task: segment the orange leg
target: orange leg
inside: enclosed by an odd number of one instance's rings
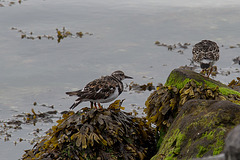
[[[211,74],[213,70],[213,67],[211,67],[208,73],[207,78],[208,76],[208,79]]]
[[[98,106],[100,110],[103,110],[102,105],[101,107],[100,103],[98,103]]]

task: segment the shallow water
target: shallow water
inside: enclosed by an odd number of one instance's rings
[[[175,68],[190,64],[191,52],[192,45],[204,39],[209,39],[217,42],[220,47],[220,59],[216,64],[220,72],[226,72],[230,71],[230,75],[218,74],[215,79],[227,84],[239,75],[239,65],[232,65],[232,59],[239,56],[240,47],[236,44],[240,43],[240,23],[239,19],[240,11],[240,2],[233,0],[228,2],[216,0],[210,2],[206,0],[199,2],[195,2],[188,0],[181,1],[153,0],[143,0],[121,1],[105,0],[101,1],[93,0],[84,1],[80,0],[53,0],[49,1],[29,0],[24,1],[20,4],[16,3],[8,7],[9,1],[0,2],[5,7],[0,7],[0,58],[0,70],[1,74],[0,83],[0,120],[6,121],[15,118],[12,116],[26,112],[31,112],[32,107],[36,111],[45,111],[50,109],[39,105],[33,107],[33,103],[52,105],[60,112],[66,110],[75,100],[66,96],[64,92],[82,88],[89,81],[104,75],[108,75],[117,70],[122,70],[128,75],[134,77],[134,82],[140,84],[151,82],[155,85],[165,82],[170,72]],[[33,147],[26,141],[20,142],[18,137],[29,140],[33,137],[32,133],[35,128],[42,128],[41,135],[55,123],[39,123],[35,126],[31,125],[24,125],[22,130],[12,131],[10,141],[4,142],[4,137],[0,137],[0,151],[1,159],[19,159],[25,150]],[[126,111],[132,111],[132,109],[143,108],[146,99],[151,92],[147,91],[139,93],[128,90],[120,95],[119,99],[125,99],[123,105]],[[81,38],[69,37],[57,42],[56,28],[62,30],[63,26],[72,33],[81,32],[88,32],[94,35],[85,35]],[[155,41],[168,44],[191,43],[188,49],[180,48],[170,51],[166,48],[154,45]],[[38,39],[21,39],[22,33],[17,30],[22,30],[28,36],[48,35],[53,36],[55,40],[50,40],[46,38]],[[88,102],[80,104],[82,106],[89,106]],[[124,83],[129,84],[132,80],[124,80]],[[20,143],[14,146],[14,140]],[[184,54],[177,52],[181,49]],[[237,46],[231,49],[229,46]]]

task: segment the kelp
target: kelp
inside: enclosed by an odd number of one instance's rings
[[[174,86],[164,86],[161,84],[157,89],[157,90],[152,93],[147,100],[146,103],[147,108],[144,110],[147,115],[148,124],[152,123],[156,125],[158,129],[166,132],[167,130],[170,126],[174,119],[181,109],[181,108],[188,100],[193,99],[219,100],[228,100],[234,103],[240,103],[240,96],[235,94],[225,95],[224,95],[220,92],[218,87],[210,87],[206,85],[201,85],[195,81],[193,80],[192,80],[185,84],[184,88],[179,89]]]
[[[143,118],[138,118],[128,113],[121,111],[119,107],[120,107],[121,101],[115,101],[108,109],[98,110],[96,109],[84,108],[80,111],[76,112],[70,111],[65,113],[60,120],[57,121],[57,125],[52,127],[48,132],[46,136],[43,137],[41,141],[36,144],[33,149],[27,150],[23,157],[24,160],[33,159],[55,159],[59,160],[66,159],[104,159],[123,159],[127,160],[144,159],[149,159],[154,154],[155,148],[155,136],[152,128],[148,126]]]
[[[232,88],[239,86],[240,86],[240,77],[237,77],[237,80],[234,80],[234,79],[227,85]]]

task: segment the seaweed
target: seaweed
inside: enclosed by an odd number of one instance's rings
[[[33,148],[29,150],[23,155],[23,159],[96,159],[132,159],[130,160],[139,159],[149,159],[155,154],[155,140],[154,129],[147,125],[145,119],[136,117],[120,110],[121,106],[121,101],[117,100],[106,109],[101,110],[86,108],[84,108],[80,111],[76,112],[70,111],[63,114],[62,119],[58,120],[57,125],[52,127],[44,137]]]
[[[188,82],[180,89],[174,86],[165,86],[161,85],[150,95],[145,104],[148,107],[144,110],[147,115],[147,119],[149,124],[152,123],[156,125],[160,131],[162,127],[166,133],[166,131],[167,131],[174,119],[181,109],[181,105],[182,107],[188,100],[193,99],[219,100],[228,100],[234,103],[240,104],[240,96],[236,94],[230,94],[226,95],[220,92],[220,87],[216,86],[214,87],[208,86],[205,84],[201,84],[193,80],[191,80]]]

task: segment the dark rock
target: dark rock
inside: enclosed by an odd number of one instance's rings
[[[226,140],[225,141],[225,149],[224,147],[225,156],[226,160],[240,160],[240,125],[239,125],[232,130],[231,131],[227,136]]]
[[[221,154],[224,147],[224,140],[228,131],[235,126],[240,123],[240,106],[231,102],[227,101],[207,100],[194,99],[186,102],[172,124],[162,141],[161,145],[157,154],[151,160],[164,159],[184,159],[199,158],[205,156],[209,156]]]

